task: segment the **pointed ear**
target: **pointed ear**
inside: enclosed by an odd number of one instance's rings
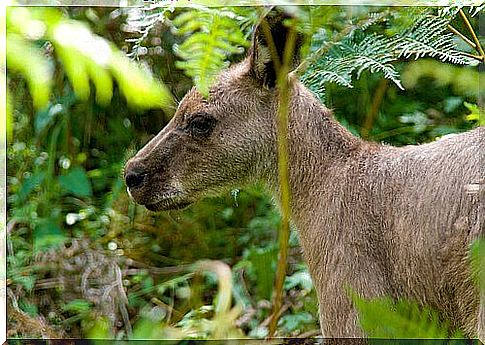
[[[282,11],[273,9],[262,20],[257,26],[253,35],[252,44],[249,55],[251,66],[251,72],[256,79],[263,85],[271,88],[275,86],[278,72],[284,58],[285,47],[288,48],[287,43],[291,44],[289,39],[292,29],[295,35],[293,41],[294,46],[289,68],[290,71],[298,65],[299,61],[299,49],[303,42],[303,35],[296,32],[296,28],[292,27],[295,18]]]

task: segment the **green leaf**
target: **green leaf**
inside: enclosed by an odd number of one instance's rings
[[[131,61],[122,53],[118,52],[112,54],[110,64],[110,70],[127,100],[128,104],[134,107],[144,109],[163,107],[167,107],[170,103],[172,98],[170,93],[166,87],[161,83],[155,80],[148,72],[143,70],[135,63]]]
[[[358,78],[363,70],[370,70],[371,73],[382,72],[386,78],[391,80],[402,90],[399,74],[393,65],[399,59],[412,57],[416,59],[426,56],[436,58],[442,61],[457,64],[476,65],[476,62],[462,54],[455,46],[454,36],[447,28],[450,19],[443,16],[432,15],[429,9],[414,9],[409,13],[403,13],[398,10],[391,10],[378,14],[375,21],[368,19],[357,25],[349,25],[339,34],[332,38],[328,38],[325,30],[315,30],[310,44],[312,53],[307,59],[307,68],[302,76],[302,80],[321,100],[325,96],[325,84],[330,82],[351,88],[354,75]],[[390,21],[389,29],[381,28],[379,33],[379,28],[370,29],[375,23]],[[440,69],[441,75],[447,75]]]
[[[467,121],[472,121],[476,122],[480,126],[484,126],[485,124],[485,116],[481,116],[481,112],[479,106],[475,104],[464,102],[463,104],[471,113],[466,116]]]
[[[50,104],[49,106],[38,112],[35,117],[34,126],[35,132],[37,136],[41,135],[41,134],[54,120],[58,114],[63,112],[64,108],[61,104],[53,104],[55,105]]]
[[[32,317],[34,317],[34,318],[39,316],[38,306],[36,304],[25,302],[24,300],[20,300],[19,303],[19,307],[25,312]]]
[[[36,276],[32,275],[25,276],[23,275],[16,275],[12,277],[12,280],[16,283],[23,286],[28,292],[32,291],[35,285],[36,280]]]
[[[142,109],[157,108],[168,108],[172,99],[169,91],[163,84],[157,81],[145,70],[133,62],[111,42],[93,33],[89,26],[80,21],[68,19],[59,10],[51,8],[12,9],[10,17],[16,16],[22,20],[10,20],[7,24],[7,36],[8,50],[6,54],[9,69],[18,71],[26,78],[32,95],[35,107],[39,109],[47,105],[52,87],[52,71],[50,67],[51,61],[46,57],[41,49],[36,47],[37,43],[47,40],[51,42],[55,52],[74,90],[76,97],[82,101],[86,101],[91,93],[90,81],[95,86],[97,103],[104,106],[108,105],[113,95],[113,80],[116,80],[129,106]]]
[[[91,303],[85,300],[81,299],[75,299],[66,304],[61,307],[65,311],[76,313],[81,313],[89,311],[91,307]]]
[[[267,247],[265,248],[251,248],[248,252],[247,259],[251,264],[252,269],[256,278],[257,289],[259,297],[269,300],[273,290],[273,286],[277,256],[277,248],[273,247]]]
[[[92,195],[91,184],[84,169],[80,167],[75,167],[70,170],[68,174],[59,177],[59,181],[62,188],[67,192],[79,197],[88,197]]]
[[[57,247],[63,244],[66,238],[58,224],[54,220],[50,219],[43,219],[34,229],[33,234],[34,252],[46,251]]]
[[[307,312],[300,312],[300,313],[284,315],[278,322],[278,326],[285,328],[289,332],[293,332],[297,330],[301,330],[304,324],[309,324],[315,322],[311,314]]]
[[[333,82],[351,88],[352,86],[352,75],[355,73],[358,79],[364,70],[368,69],[373,73],[382,72],[385,78],[392,80],[402,90],[399,74],[390,63],[396,60],[394,53],[390,48],[391,43],[387,38],[381,35],[371,35],[365,36],[361,31],[359,34],[353,33],[334,45],[323,58],[319,59],[312,67],[307,70],[302,79],[306,83],[318,94],[326,82]]]
[[[403,339],[412,338],[448,338],[450,335],[448,325],[442,323],[437,313],[428,308],[423,308],[414,302],[403,300],[395,301],[389,297],[382,297],[370,299],[365,299],[359,296],[354,292],[350,293],[353,302],[359,314],[359,321],[362,328],[369,337],[384,338],[399,338]],[[453,337],[459,337],[462,335],[457,332]]]
[[[287,276],[285,280],[285,284],[284,286],[286,290],[288,290],[294,288],[299,285],[302,288],[306,290],[311,290],[313,286],[313,285],[310,274],[307,270],[303,270],[305,271],[299,271],[290,276]]]
[[[88,317],[83,327],[88,338],[95,339],[112,339],[111,328],[112,326],[110,321],[107,316],[98,317],[90,320],[89,321]]]
[[[443,61],[448,61],[455,64],[471,64],[475,62],[466,57],[456,50],[454,40],[454,35],[448,31],[447,26],[450,20],[429,14],[426,14],[417,19],[413,26],[401,34],[397,36],[395,48],[399,53],[399,57],[409,58],[413,56],[417,59],[424,56],[436,57]]]
[[[478,285],[483,294],[485,291],[485,238],[481,238],[474,241],[471,246],[470,251],[470,256],[472,272],[472,277]]]
[[[49,98],[49,92],[51,85],[52,72],[47,61],[40,50],[27,40],[19,35],[11,33],[7,35],[7,44],[8,48],[6,54],[8,68],[20,72],[27,80],[35,109],[41,109],[47,105]]]

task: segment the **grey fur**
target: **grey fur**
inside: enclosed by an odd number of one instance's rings
[[[336,121],[328,110],[294,77],[290,75],[291,97],[289,119],[289,173],[290,177],[292,221],[298,230],[301,244],[319,298],[322,333],[328,337],[357,337],[363,335],[358,325],[357,314],[344,289],[346,284],[364,297],[389,296],[414,300],[437,310],[468,336],[485,338],[485,307],[479,300],[478,287],[472,282],[468,255],[471,242],[484,234],[484,215],[480,200],[485,195],[483,161],[485,127],[481,127],[468,132],[426,144],[399,148],[366,142],[354,136]],[[184,206],[208,195],[215,195],[246,183],[263,182],[278,202],[279,191],[276,133],[277,89],[265,86],[254,72],[263,70],[254,53],[222,73],[212,87],[209,98],[205,100],[194,88],[186,95],[170,123],[126,164],[126,172],[137,170],[147,173],[144,183],[129,190],[133,198],[153,210],[165,210]],[[210,137],[201,140],[193,137],[184,129],[192,116],[200,113],[209,114],[218,121]],[[263,48],[255,45],[253,51]]]

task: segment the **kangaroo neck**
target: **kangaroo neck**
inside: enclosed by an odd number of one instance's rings
[[[364,148],[374,146],[353,135],[333,118],[331,111],[323,106],[308,90],[298,83],[294,89],[290,107],[288,137],[288,177],[292,214],[293,219],[304,216],[300,213],[310,205],[315,204],[317,198],[324,192],[323,188],[333,180],[347,166],[361,157],[368,150]],[[281,192],[278,169],[278,162],[277,158],[273,160],[276,166],[272,170],[272,175],[269,179],[269,188],[280,205]]]

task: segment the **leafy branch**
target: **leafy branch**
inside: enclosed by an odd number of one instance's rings
[[[420,58],[426,56],[434,57],[444,62],[473,65],[477,59],[481,62],[483,50],[471,26],[462,9],[458,10],[472,34],[473,40],[469,40],[462,33],[458,34],[456,29],[450,29],[451,15],[433,15],[426,9],[414,14],[412,25],[395,25],[393,33],[389,30],[383,33],[376,33],[375,26],[380,23],[399,18],[399,12],[387,10],[376,15],[370,16],[355,25],[349,25],[337,35],[331,39],[327,39],[325,31],[318,31],[313,35],[311,46],[318,47],[294,72],[300,74],[304,83],[318,95],[323,98],[326,83],[331,82],[351,88],[353,75],[358,78],[364,70],[369,70],[373,73],[383,73],[384,77],[394,82],[402,90],[399,73],[392,64],[402,58]],[[480,56],[476,56],[456,49],[454,39],[455,35],[459,36],[479,52]],[[373,32],[369,32],[369,28],[374,28]]]

